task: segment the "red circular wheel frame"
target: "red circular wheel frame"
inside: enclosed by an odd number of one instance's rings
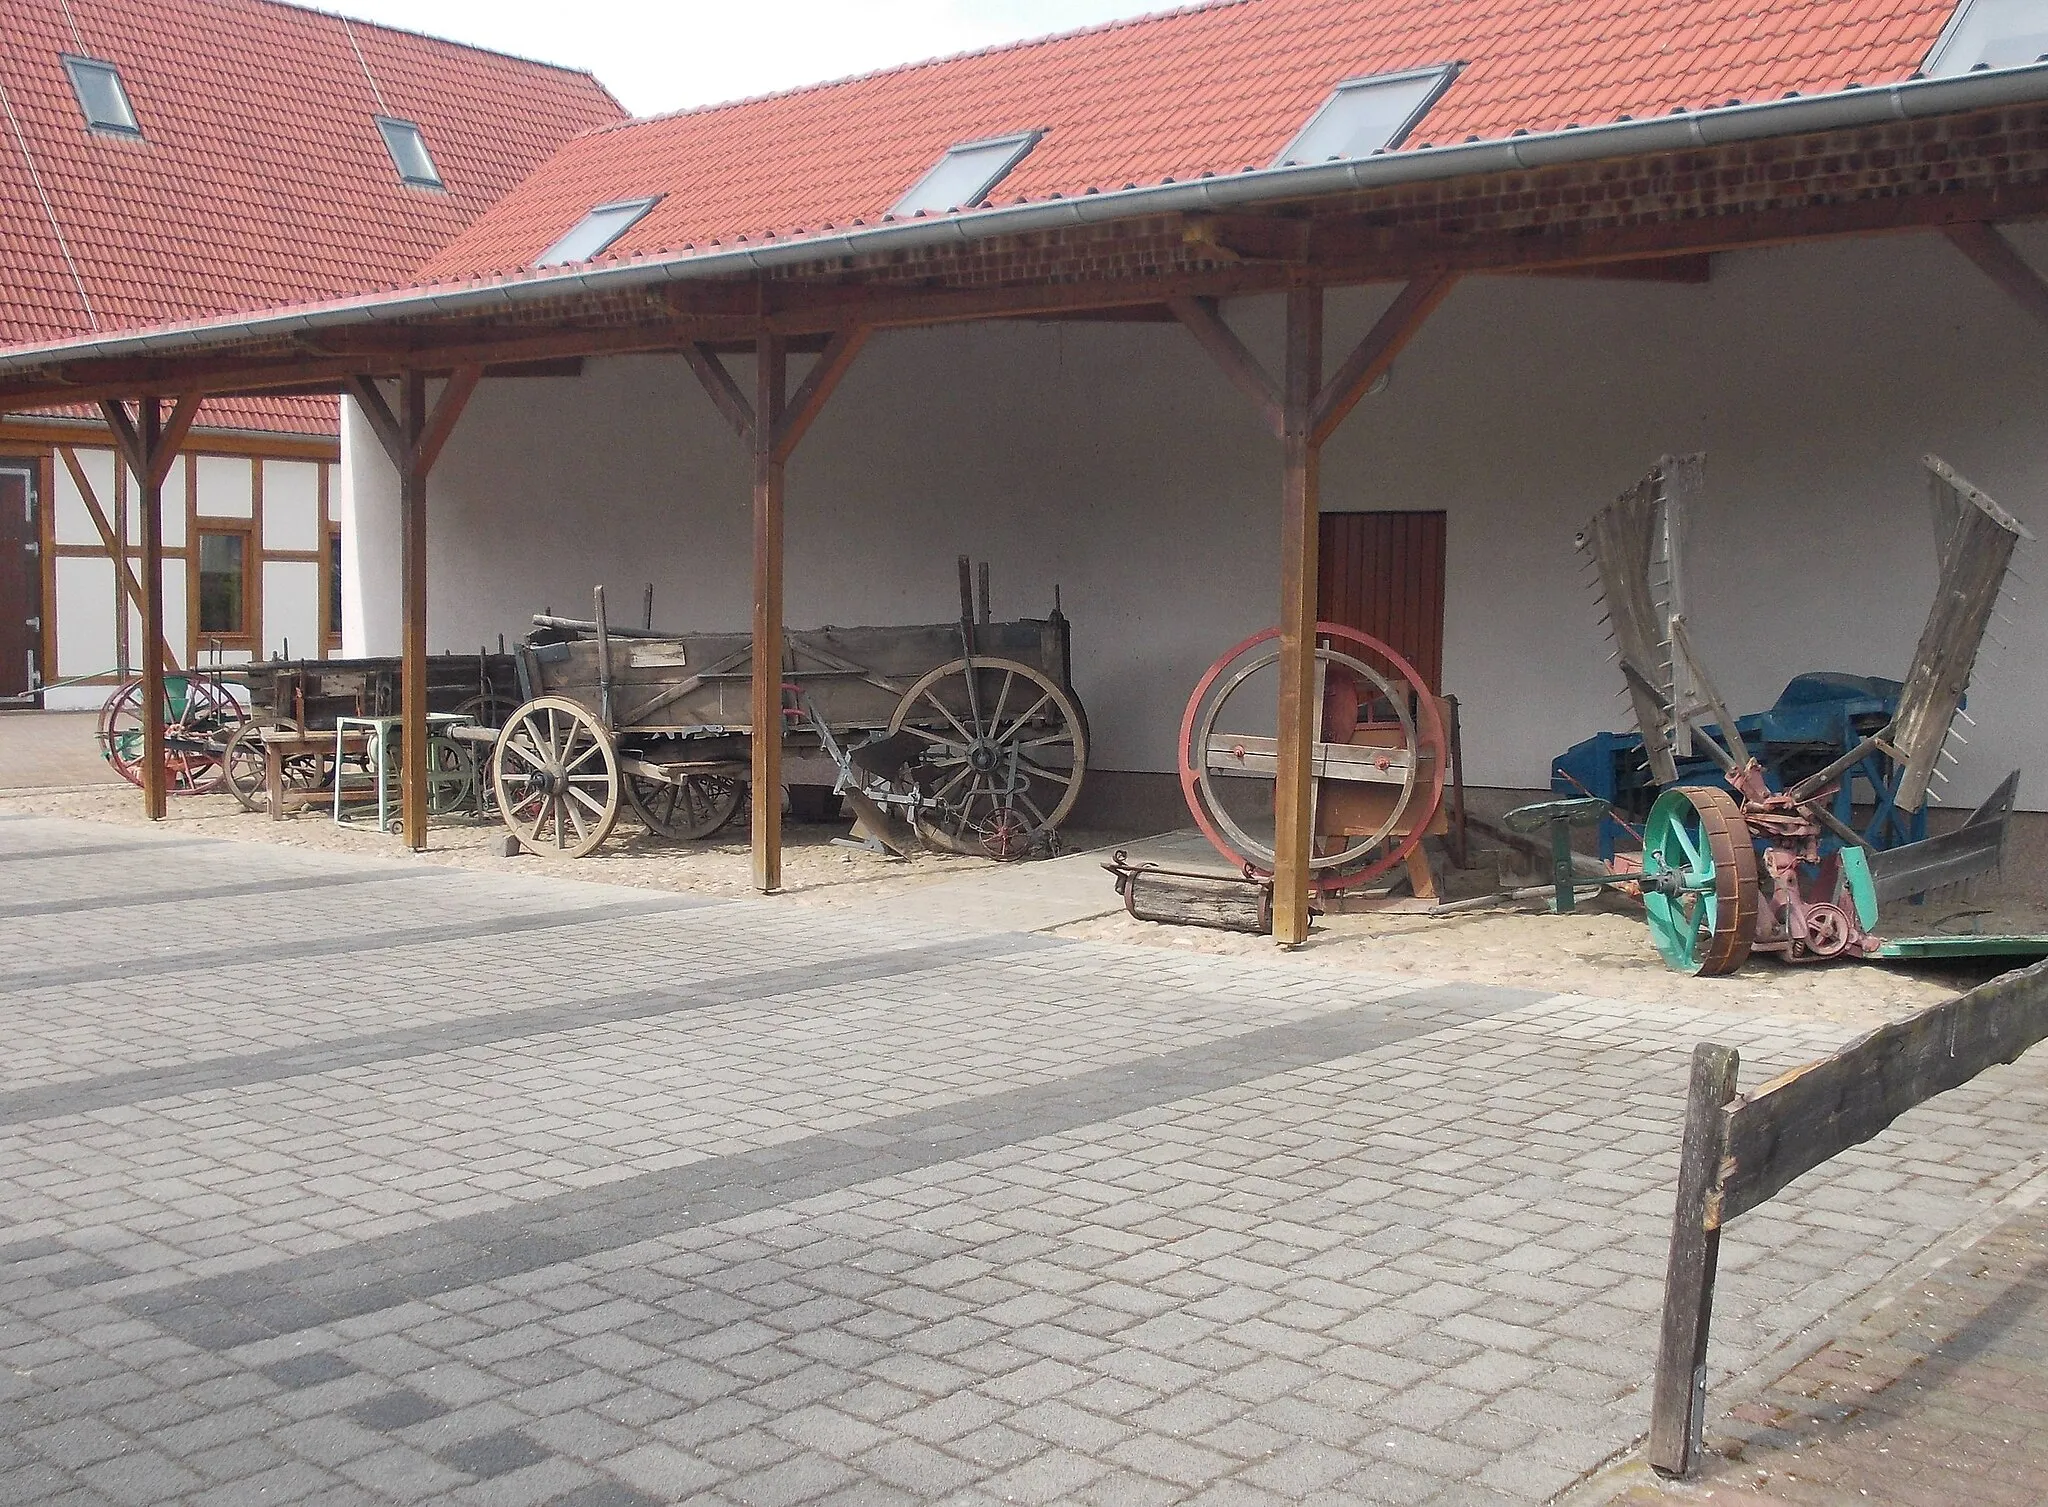
[[[1318,876],[1311,868],[1311,888],[1319,893],[1333,893],[1372,881],[1406,859],[1422,841],[1442,802],[1448,751],[1436,700],[1407,659],[1389,646],[1352,628],[1318,621],[1314,635],[1319,644],[1326,639],[1362,657],[1378,656],[1417,693],[1417,738],[1436,752],[1430,789],[1417,819],[1389,851],[1359,869]],[[1234,849],[1212,821],[1199,795],[1199,772],[1192,761],[1191,748],[1195,719],[1212,688],[1225,671],[1251,649],[1281,635],[1277,626],[1255,634],[1235,645],[1209,667],[1186,704],[1179,733],[1178,760],[1183,796],[1200,831],[1222,857],[1252,872],[1271,877],[1268,870]]]

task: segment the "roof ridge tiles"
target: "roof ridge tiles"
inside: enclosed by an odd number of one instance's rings
[[[460,49],[464,51],[588,79],[609,96],[610,91],[590,68],[553,62],[507,49],[465,41],[438,33],[347,14],[324,6],[302,3],[298,0],[253,0],[256,4],[317,16],[412,39]]]
[[[1141,28],[1180,20],[1207,12],[1266,4],[1271,0],[1193,0],[1187,3],[1062,31],[1056,31],[871,69],[796,86],[635,117],[593,129],[588,135],[610,134],[679,119],[708,116],[778,100],[792,99],[894,76],[1063,43],[1086,36]],[[279,5],[289,0],[265,0]]]

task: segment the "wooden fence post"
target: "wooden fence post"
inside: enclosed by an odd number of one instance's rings
[[[1649,1463],[1663,1475],[1689,1475],[1700,1452],[1703,1431],[1707,1351],[1721,1223],[1715,1193],[1724,1151],[1726,1106],[1735,1096],[1739,1057],[1733,1049],[1702,1043],[1694,1052],[1667,1271],[1665,1299],[1648,1450]]]

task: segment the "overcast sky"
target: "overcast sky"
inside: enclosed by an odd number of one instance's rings
[[[1169,8],[1170,0],[790,0],[466,0],[324,0],[321,8],[590,70],[635,114],[656,113],[763,93],[906,62]]]

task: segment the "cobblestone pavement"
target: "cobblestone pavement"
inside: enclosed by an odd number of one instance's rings
[[[1645,1480],[1603,1498],[1619,1507],[1659,1507],[1677,1500],[1799,1507],[1870,1501],[1913,1507],[2037,1507],[2048,1500],[2048,1204],[2037,1203],[1884,1296],[1871,1312],[1707,1430],[1707,1457],[1695,1481],[1682,1485]]]
[[[1642,1429],[1688,1055],[1700,1038],[1736,1044],[1755,1079],[1838,1046],[1842,1025],[1327,970],[761,903],[715,901],[15,816],[0,837],[0,1502],[816,1503],[1543,1502],[1629,1447]],[[1746,1369],[2024,1184],[2048,1159],[2048,1066],[2029,1058],[1924,1108],[1740,1223],[1723,1244],[1715,1380]]]
[[[95,742],[96,712],[63,713],[26,709],[0,709],[0,791],[122,782],[102,756]]]

